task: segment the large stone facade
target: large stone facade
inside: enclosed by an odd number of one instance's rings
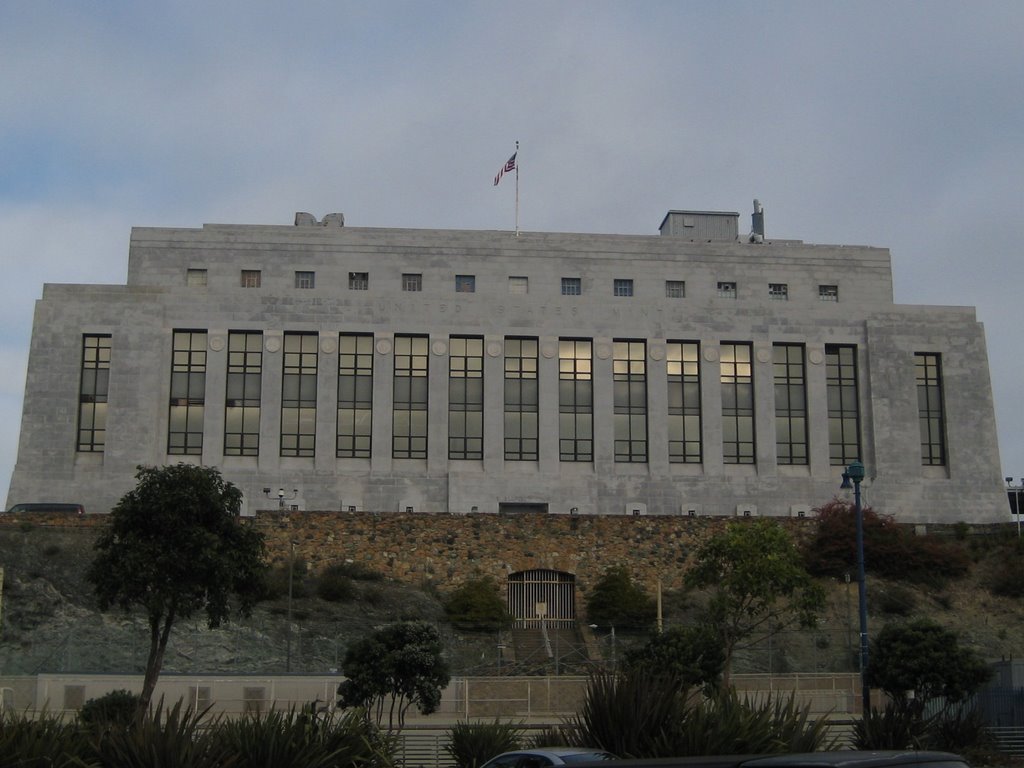
[[[885,249],[736,237],[736,215],[673,211],[657,236],[350,228],[297,216],[297,226],[206,225],[200,229],[134,229],[126,285],[46,285],[36,308],[19,451],[7,505],[37,500],[82,502],[89,511],[106,511],[134,482],[135,465],[193,461],[216,466],[245,492],[246,512],[278,508],[465,514],[525,511],[587,515],[799,516],[836,494],[844,466],[857,457],[867,466],[866,502],[904,522],[992,522],[1006,519],[984,333],[972,308],[905,306],[893,302],[890,257]],[[244,335],[255,341],[246,394],[233,352]],[[354,334],[369,340],[359,357],[346,354]],[[357,399],[348,389],[359,375],[373,382]],[[846,381],[836,380],[837,361],[847,352]],[[531,383],[525,400],[509,393],[525,379]],[[407,366],[423,386],[410,397]],[[922,382],[922,359],[932,363],[932,378]]]

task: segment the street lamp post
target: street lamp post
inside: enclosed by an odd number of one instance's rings
[[[853,488],[855,503],[859,609],[860,653],[860,669],[862,696],[862,711],[864,718],[870,715],[870,691],[867,681],[868,657],[868,639],[866,585],[864,550],[863,515],[861,496],[861,483],[865,476],[865,467],[861,462],[854,460],[843,474],[841,488],[846,489]]]
[[[1015,493],[1011,502],[1011,511],[1016,520],[1018,539],[1021,535],[1021,516],[1022,512],[1021,505],[1021,494],[1024,489],[1024,477],[1021,478],[1021,484],[1017,486],[1012,486],[1013,477],[1006,477],[1005,480],[1007,485],[1008,499],[1010,490]]]
[[[295,543],[290,541],[289,558],[288,582],[287,623],[287,630],[286,641],[287,645],[286,666],[286,674],[290,674],[291,668],[292,634],[292,626],[293,584],[293,580],[295,556]]]

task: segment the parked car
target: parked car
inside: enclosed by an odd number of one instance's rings
[[[577,765],[573,768],[971,768],[964,758],[952,753],[933,751],[873,751],[840,750],[796,754],[705,756],[645,759],[616,759],[608,763],[595,763],[591,765]]]
[[[521,750],[502,753],[483,764],[482,768],[544,768],[552,766],[612,760],[614,755],[598,749],[555,747],[541,747],[541,748]]]
[[[891,766],[901,768],[970,768],[964,758],[956,754],[932,751],[859,751],[847,750],[761,758],[743,763],[743,768],[887,768]]]
[[[40,513],[71,513],[80,515],[84,514],[84,509],[83,505],[75,503],[51,502],[35,502],[31,503],[21,503],[13,505],[5,514]]]

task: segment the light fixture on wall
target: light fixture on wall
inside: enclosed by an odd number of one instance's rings
[[[298,489],[292,489],[291,495],[286,495],[285,488],[279,488],[276,492],[276,494],[272,494],[272,489],[266,486],[263,490],[264,495],[270,498],[276,497],[279,503],[279,509],[284,509],[286,501],[294,500],[298,497],[299,491]]]

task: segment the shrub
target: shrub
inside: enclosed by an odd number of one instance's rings
[[[871,573],[892,579],[921,583],[933,583],[936,579],[959,578],[967,573],[970,560],[963,546],[956,542],[945,541],[932,537],[915,535],[912,531],[895,523],[890,517],[879,515],[868,506],[862,509],[864,542]],[[805,544],[804,557],[807,569],[814,575],[841,577],[856,570],[856,517],[854,505],[835,499],[817,509],[817,528]]]
[[[360,563],[350,562],[345,562],[336,565],[340,571],[349,578],[356,581],[369,581],[374,582],[384,580],[384,574]]]
[[[385,592],[379,587],[368,585],[362,589],[361,597],[364,602],[371,606],[377,607],[382,605],[386,602],[387,596]]]
[[[995,749],[995,741],[983,716],[974,707],[960,709],[935,719],[932,723],[928,733],[927,746],[930,749],[975,755],[985,755]],[[987,764],[988,760],[976,760],[973,764]]]
[[[318,713],[314,704],[308,704],[300,710],[274,711],[221,722],[216,729],[216,740],[238,758],[238,766],[273,766],[277,768],[333,768],[340,765],[384,768],[392,764],[394,742],[381,735],[378,729],[366,721],[361,712],[354,710],[339,716],[329,713]]]
[[[717,685],[722,673],[725,661],[725,654],[718,634],[709,625],[697,625],[683,628],[674,627],[652,637],[645,646],[625,651],[625,663],[632,667],[647,667],[650,671],[676,675],[683,686],[706,686],[710,689]]]
[[[867,716],[854,722],[854,748],[865,750],[908,749],[921,749],[928,729],[928,723],[920,717],[920,710],[910,702],[903,700],[895,700],[887,703],[882,711],[873,707]]]
[[[101,729],[93,732],[91,742],[104,768],[133,768],[146,765],[158,765],[162,768],[220,768],[234,761],[230,747],[218,738],[217,727],[219,721],[214,720],[211,727],[201,722],[204,714],[189,712],[180,701],[164,713],[162,700],[154,711],[128,728]]]
[[[510,626],[512,619],[502,598],[498,584],[490,575],[468,580],[450,594],[444,602],[444,609],[448,618],[456,628],[465,631],[495,631]]]
[[[36,718],[13,712],[0,711],[0,766],[47,766],[53,768],[100,768],[99,759],[84,734],[74,722],[63,722],[60,716],[44,712]]]
[[[289,576],[289,565],[287,561],[276,564],[267,572],[265,580],[266,597],[270,599],[280,599],[286,597],[289,593],[289,577],[291,581],[291,593],[294,598],[302,598],[307,597],[309,593],[306,584],[308,569],[306,562],[301,558],[296,558],[291,565],[291,572]]]
[[[83,724],[89,726],[97,725],[106,726],[114,725],[119,726],[126,726],[131,722],[139,707],[140,695],[124,689],[118,689],[85,702],[78,714],[79,721]]]
[[[625,566],[612,566],[607,569],[591,590],[586,602],[587,615],[589,620],[598,624],[616,626],[623,629],[643,629],[651,625],[655,619],[656,609],[654,600],[639,586],[633,580]]]
[[[820,719],[812,720],[809,715],[809,705],[796,705],[795,692],[785,697],[766,696],[757,700],[741,698],[732,687],[719,690],[709,699],[688,708],[686,716],[662,747],[662,756],[674,755],[767,754],[789,752],[811,752],[832,746],[826,743],[826,722]]]
[[[564,729],[567,737],[579,746],[599,747],[623,757],[650,758],[695,755],[712,755],[753,753],[810,752],[831,747],[826,741],[826,720],[809,718],[809,705],[797,706],[794,694],[781,698],[765,697],[756,701],[739,697],[733,688],[718,689],[706,700],[693,699],[674,677],[656,675],[645,669],[631,669],[618,676],[605,674],[592,677],[580,713]]]
[[[523,731],[521,726],[506,722],[502,722],[497,718],[491,723],[470,723],[458,722],[447,731],[449,741],[443,749],[454,759],[457,768],[476,768],[491,758],[501,753],[519,749],[523,736]]]
[[[352,579],[347,573],[345,567],[341,565],[330,565],[319,574],[316,585],[316,593],[319,598],[331,602],[345,602],[356,598],[356,591]]]
[[[917,597],[911,590],[899,584],[893,584],[880,590],[871,597],[871,603],[877,606],[882,613],[894,616],[909,616],[917,606]]]
[[[991,570],[986,581],[986,586],[992,594],[1000,596],[1018,599],[1024,597],[1024,546],[1019,539],[1015,538],[999,545],[997,560],[999,565]]]
[[[994,742],[984,718],[973,708],[959,708],[929,717],[922,715],[920,703],[900,699],[888,702],[883,711],[872,708],[870,715],[855,724],[855,746],[860,749],[931,749],[958,753],[981,759],[971,760],[972,764],[991,764],[987,758],[994,749]]]
[[[687,692],[680,688],[677,677],[657,674],[642,666],[641,668],[628,668],[619,674],[601,671],[590,675],[583,702],[577,713],[567,720],[566,733],[574,746],[598,748],[622,757],[652,757],[665,756],[658,748],[658,742],[662,735],[672,730],[683,718]]]
[[[546,747],[560,746],[565,747],[570,746],[573,742],[569,735],[571,728],[566,725],[548,725],[535,732],[526,739],[528,748],[539,749]]]

